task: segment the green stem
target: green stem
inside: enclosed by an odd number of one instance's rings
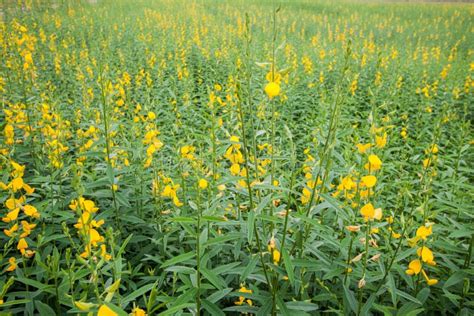
[[[197,282],[196,305],[196,309],[197,315],[200,315],[201,305],[201,300],[200,296],[201,288],[201,279],[200,260],[201,262],[200,253],[200,230],[201,224],[202,208],[200,204],[200,195],[199,188],[197,188],[198,194],[197,193],[198,205],[197,219],[196,234],[196,258]]]
[[[101,70],[100,79],[101,94],[102,106],[102,117],[105,137],[106,147],[106,152],[107,158],[106,160],[112,176],[112,180],[110,184],[110,188],[112,196],[115,213],[115,220],[117,228],[119,228],[121,223],[120,216],[116,199],[115,191],[113,187],[113,183],[114,175],[113,168],[110,161],[111,155],[109,132],[108,112],[106,98],[106,93],[104,84],[104,80],[102,71]]]

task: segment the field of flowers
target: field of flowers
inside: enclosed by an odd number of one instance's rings
[[[1,3],[0,65],[0,315],[308,315],[328,314],[357,315],[474,315],[473,221],[474,217],[474,136],[471,124],[474,117],[474,4],[408,4],[394,3],[299,1],[137,0],[71,1],[21,0]]]

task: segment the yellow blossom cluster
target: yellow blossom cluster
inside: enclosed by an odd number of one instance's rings
[[[17,241],[17,248],[24,258],[30,258],[35,254],[34,250],[29,249],[29,243],[31,233],[37,225],[31,221],[40,218],[40,214],[36,207],[27,203],[27,196],[33,194],[35,190],[31,186],[24,182],[23,178],[26,167],[10,160],[7,164],[10,170],[9,175],[9,183],[0,182],[0,190],[8,192],[9,198],[7,198],[4,204],[8,212],[2,218],[2,222],[7,225],[3,230],[4,234],[9,238]],[[9,264],[6,270],[11,271],[15,270],[17,266],[17,262],[15,257],[11,257],[7,260]]]
[[[89,258],[93,255],[95,250],[100,249],[97,253],[101,258],[108,261],[112,257],[107,252],[107,248],[105,238],[101,235],[97,229],[105,223],[104,219],[96,220],[97,216],[96,214],[99,209],[92,200],[85,199],[84,197],[80,197],[71,201],[69,208],[74,211],[75,211],[78,217],[77,222],[74,226],[77,230],[78,234],[81,238],[84,244],[84,251],[79,255],[84,258]]]
[[[156,128],[152,127],[150,127],[150,128],[146,133],[143,140],[143,144],[147,146],[146,153],[146,159],[144,165],[145,168],[148,168],[151,164],[153,160],[153,157],[154,153],[158,151],[162,148],[163,144],[158,138],[159,132]]]
[[[424,265],[425,263],[429,266],[435,266],[434,255],[432,251],[425,245],[429,237],[432,233],[432,226],[434,226],[431,223],[421,226],[416,230],[416,234],[413,238],[409,240],[409,244],[413,247],[417,247],[418,243],[422,243],[420,247],[419,245],[416,251],[417,258],[410,262],[406,271],[406,274],[411,275],[417,275],[421,272],[424,278],[428,285],[434,285],[438,283],[438,280],[436,279],[429,278],[425,270]]]

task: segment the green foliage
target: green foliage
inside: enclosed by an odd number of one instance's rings
[[[322,313],[369,315],[472,314],[473,310],[473,178],[472,123],[474,80],[472,4],[339,3],[312,1],[129,1],[52,1],[36,0],[2,4],[0,80],[1,103],[0,122],[0,192],[1,236],[0,315],[54,315],[75,314],[124,315],[241,315],[314,315]]]

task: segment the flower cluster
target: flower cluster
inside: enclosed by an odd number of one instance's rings
[[[35,254],[34,250],[29,249],[30,235],[37,224],[33,223],[32,221],[40,218],[40,214],[36,207],[27,203],[27,196],[31,196],[34,192],[34,188],[23,181],[25,167],[13,161],[9,161],[7,164],[10,170],[9,175],[10,182],[6,184],[0,181],[0,190],[7,191],[9,196],[6,200],[4,204],[8,212],[2,217],[2,221],[7,225],[3,231],[7,237],[16,241],[18,249],[24,258],[30,258]],[[11,271],[15,270],[17,266],[15,257],[8,258],[9,265],[6,271]]]
[[[416,236],[409,240],[409,242],[412,247],[417,247],[416,253],[418,257],[410,262],[406,271],[406,274],[411,275],[417,275],[421,272],[428,285],[434,285],[438,283],[438,280],[429,278],[425,270],[425,264],[429,266],[435,266],[434,255],[432,251],[425,245],[429,237],[432,233],[432,226],[434,226],[431,223],[421,226],[416,230]]]
[[[92,200],[88,200],[80,196],[78,199],[72,200],[69,206],[71,210],[75,211],[79,218],[74,226],[77,230],[78,234],[82,240],[84,245],[84,251],[79,255],[84,258],[90,258],[93,253],[108,261],[112,257],[107,252],[107,248],[105,238],[101,235],[97,229],[105,223],[104,219],[96,220],[97,216],[96,214],[99,209]],[[100,249],[95,254],[96,249]]]

